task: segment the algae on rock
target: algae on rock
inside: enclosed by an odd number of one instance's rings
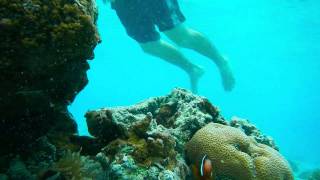
[[[68,150],[79,150],[79,147],[93,141],[77,136],[77,126],[73,118],[68,111],[67,107],[88,82],[86,72],[89,68],[87,60],[94,58],[93,50],[100,41],[96,25],[97,15],[97,8],[94,0],[0,0],[0,79],[1,83],[0,92],[0,170],[0,177],[7,177],[11,179],[27,179],[34,178],[43,170],[50,169],[55,162],[59,160],[61,152]],[[96,151],[93,143],[90,150],[84,147],[82,152],[90,151],[91,154]],[[52,175],[53,171],[46,171],[42,177]]]
[[[96,26],[97,10],[94,0],[77,0],[79,1],[68,0],[0,0],[0,47],[1,51],[0,62],[0,79],[1,83],[0,94],[0,132],[0,143],[3,148],[0,149],[0,155],[15,151],[27,150],[26,146],[33,141],[49,132],[57,131],[69,134],[77,133],[76,124],[66,108],[74,99],[77,94],[82,90],[87,83],[86,71],[90,68],[86,60],[94,58],[93,51],[96,45],[100,41]]]

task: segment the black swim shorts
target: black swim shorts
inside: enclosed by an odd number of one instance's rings
[[[128,35],[140,43],[145,43],[147,42],[159,40],[160,36],[156,29],[156,25],[160,31],[164,31],[169,30],[180,24],[185,21],[185,17],[180,10],[177,0],[116,0],[111,4],[113,9],[115,9],[118,16],[121,22],[124,26],[126,30]]]

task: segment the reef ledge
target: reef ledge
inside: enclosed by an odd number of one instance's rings
[[[227,180],[261,180],[275,180],[292,180],[292,172],[286,160],[281,156],[272,138],[263,134],[247,120],[239,118],[233,118],[230,122],[223,118],[218,109],[207,98],[196,95],[185,89],[177,88],[165,96],[151,98],[131,106],[123,107],[104,108],[88,111],[85,115],[91,137],[67,136],[58,134],[42,136],[33,143],[31,153],[26,157],[17,156],[9,158],[0,155],[0,179],[95,179],[99,180],[112,179],[126,180],[130,179],[141,180],[147,179],[154,180],[165,180],[196,179],[194,168],[198,165],[204,153],[212,160],[215,171],[213,173],[212,180],[222,179]]]
[[[248,162],[244,161],[238,161],[236,156],[232,154],[227,157],[221,157],[220,161],[226,161],[234,156],[235,161],[230,162],[227,167],[218,163],[212,165],[222,167],[213,167],[219,170],[212,179],[234,179],[236,173],[244,173],[247,171],[254,172],[249,176],[252,180],[270,176],[270,180],[275,178],[281,180],[291,180],[291,170],[285,159],[278,153],[278,149],[271,137],[264,135],[253,125],[247,120],[239,118],[233,118],[230,122],[223,118],[219,112],[218,108],[214,106],[204,97],[198,96],[184,89],[176,88],[169,95],[160,97],[151,98],[135,105],[127,107],[104,108],[87,112],[86,117],[90,134],[96,138],[104,146],[100,152],[108,161],[106,172],[106,176],[111,179],[189,179],[193,178],[190,168],[190,164],[199,162],[194,162],[194,158],[202,158],[197,156],[204,150],[208,155],[217,154],[222,150],[230,150],[230,148],[222,149],[224,145],[232,144],[230,152],[238,151],[241,154],[245,154]],[[230,130],[220,134],[213,131],[205,134],[212,134],[212,136],[199,136],[205,138],[214,139],[218,135],[218,142],[225,140],[225,144],[220,144],[221,148],[206,149],[196,148],[202,145],[195,140],[192,141],[192,153],[188,154],[188,143],[194,135],[208,125],[213,123]],[[254,168],[239,168],[252,161],[257,161]],[[245,146],[251,149],[246,152],[242,147],[242,137],[246,142]],[[244,172],[237,172],[232,169],[242,169]],[[224,173],[224,168],[233,173]],[[273,169],[269,167],[273,165],[280,167]],[[239,137],[232,134],[240,134]],[[233,145],[231,142],[235,143],[240,145]],[[200,141],[206,143],[205,139]],[[256,175],[256,171],[261,174]]]

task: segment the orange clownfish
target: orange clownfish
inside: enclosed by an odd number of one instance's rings
[[[209,159],[207,155],[204,155],[201,160],[199,166],[195,165],[192,165],[192,170],[195,180],[214,180],[212,172],[213,170],[212,163],[210,159]]]

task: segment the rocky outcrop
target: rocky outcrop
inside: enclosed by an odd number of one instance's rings
[[[279,149],[274,142],[273,138],[269,136],[267,136],[261,133],[261,132],[255,125],[250,123],[249,120],[240,118],[238,117],[232,117],[231,121],[230,122],[230,126],[235,127],[242,130],[246,135],[253,138],[259,143],[267,145],[271,147],[276,150],[280,150]]]
[[[263,140],[265,136],[256,128],[250,128],[253,130],[245,132],[244,127],[254,126],[247,121],[244,123],[239,123],[246,121],[238,119],[237,124],[234,119],[232,124],[239,128],[233,128],[220,114],[218,109],[209,102],[206,98],[195,95],[188,91],[181,89],[174,89],[172,93],[166,96],[149,99],[145,101],[129,107],[107,108],[89,111],[86,115],[89,131],[101,144],[105,144],[101,152],[109,160],[106,171],[108,179],[143,179],[143,177],[149,179],[162,179],[185,179],[191,175],[186,159],[193,159],[185,155],[185,145],[197,131],[209,123],[214,123],[238,130],[244,137],[246,133],[250,136],[266,143],[272,151],[278,153],[272,148],[276,147],[271,137],[268,141]]]
[[[142,179],[145,177],[151,179],[155,179],[159,176],[167,177],[173,179],[185,178],[189,174],[188,168],[183,158],[184,145],[192,136],[195,132],[209,122],[218,122],[226,125],[226,121],[219,115],[218,109],[213,106],[207,99],[194,95],[190,92],[182,89],[175,89],[170,95],[156,98],[152,98],[136,105],[128,107],[102,109],[88,112],[86,115],[89,132],[107,146],[101,151],[109,158],[109,168],[107,172],[109,178],[114,179],[131,179],[135,177]]]
[[[134,179],[175,180],[193,178],[189,167],[195,162],[193,158],[197,158],[198,149],[204,144],[211,143],[204,140],[193,144],[191,138],[202,132],[205,127],[213,123],[217,125],[236,130],[237,133],[244,137],[244,141],[249,139],[253,141],[270,142],[265,145],[254,146],[252,155],[257,156],[261,152],[266,159],[257,157],[257,162],[266,162],[268,166],[283,167],[283,161],[278,152],[274,149],[275,145],[271,138],[267,141],[263,140],[266,136],[246,120],[237,118],[230,123],[221,116],[218,109],[209,102],[206,98],[195,95],[185,89],[174,89],[169,95],[165,96],[152,98],[132,106],[127,107],[105,108],[87,112],[86,115],[89,132],[95,137],[81,137],[74,135],[66,135],[61,131],[57,133],[48,133],[29,144],[29,155],[24,157],[18,156],[0,156],[0,178],[19,179]],[[192,149],[196,152],[193,156],[186,152],[186,144],[192,144]],[[241,139],[233,139],[233,145],[238,143],[237,148],[242,149]],[[224,135],[218,134],[215,138],[223,141]],[[209,157],[214,156],[210,153],[215,148],[209,148],[207,153]],[[286,175],[280,169],[277,174]],[[228,151],[219,151],[219,153],[213,153],[214,155]],[[245,170],[239,173],[244,174]],[[226,163],[230,159],[225,159]],[[215,161],[214,165],[219,165]]]
[[[93,0],[0,0],[0,48],[1,52],[0,61],[0,80],[1,84],[0,91],[0,156],[10,152],[22,152],[30,150],[30,144],[38,138],[47,134],[56,132],[63,133],[72,134],[77,132],[76,124],[68,112],[67,107],[74,99],[78,92],[82,90],[87,83],[87,79],[86,72],[89,68],[87,60],[93,58],[93,50],[99,41],[99,38],[95,24],[97,16],[97,10]]]

